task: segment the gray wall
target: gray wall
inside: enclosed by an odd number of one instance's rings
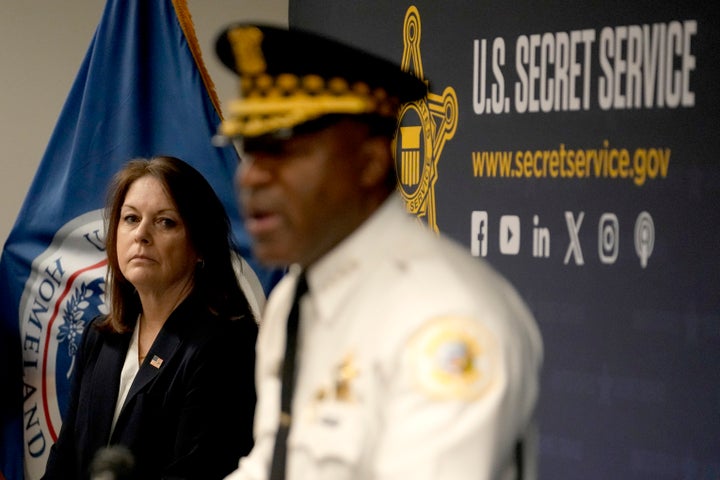
[[[10,0],[1,0],[0,5],[0,92],[0,239],[0,245],[4,245],[43,155],[53,129],[91,40],[105,5],[103,0],[74,0],[70,2]],[[203,57],[220,99],[223,104],[233,97],[235,85],[233,77],[216,61],[213,50],[214,37],[224,25],[239,20],[255,20],[287,25],[289,0],[188,0],[188,8],[192,16]]]

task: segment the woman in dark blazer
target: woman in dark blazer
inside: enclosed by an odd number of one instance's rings
[[[252,448],[252,426],[255,404],[254,372],[257,325],[250,305],[239,285],[235,271],[229,222],[223,206],[203,176],[191,166],[175,157],[156,157],[150,160],[135,159],[117,174],[109,192],[106,212],[108,272],[106,281],[108,314],[96,318],[86,326],[78,356],[70,403],[58,438],[51,450],[44,479],[86,479],[112,461],[113,449],[125,448],[125,462],[109,469],[132,469],[132,479],[221,479],[236,468],[239,459]]]

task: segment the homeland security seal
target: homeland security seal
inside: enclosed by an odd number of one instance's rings
[[[19,304],[19,318],[23,352],[25,469],[29,478],[39,478],[44,471],[49,449],[57,438],[68,402],[76,355],[85,326],[94,317],[107,311],[105,307],[105,277],[107,264],[105,248],[102,210],[94,210],[74,219],[58,230],[48,248],[32,262],[31,270]]]

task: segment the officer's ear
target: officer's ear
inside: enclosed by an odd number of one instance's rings
[[[366,138],[361,147],[360,155],[364,162],[364,165],[360,179],[361,185],[368,187],[373,187],[386,181],[389,169],[394,169],[390,141],[387,137],[377,135]]]

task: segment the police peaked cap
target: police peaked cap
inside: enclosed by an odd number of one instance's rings
[[[222,31],[216,42],[216,52],[221,61],[240,77],[240,97],[230,102],[228,114],[218,129],[221,137],[255,137],[283,130],[289,130],[302,123],[330,114],[373,114],[385,117],[397,117],[401,104],[422,99],[427,93],[427,85],[417,77],[404,71],[397,65],[384,59],[328,38],[297,29],[285,29],[267,25],[235,24]]]

